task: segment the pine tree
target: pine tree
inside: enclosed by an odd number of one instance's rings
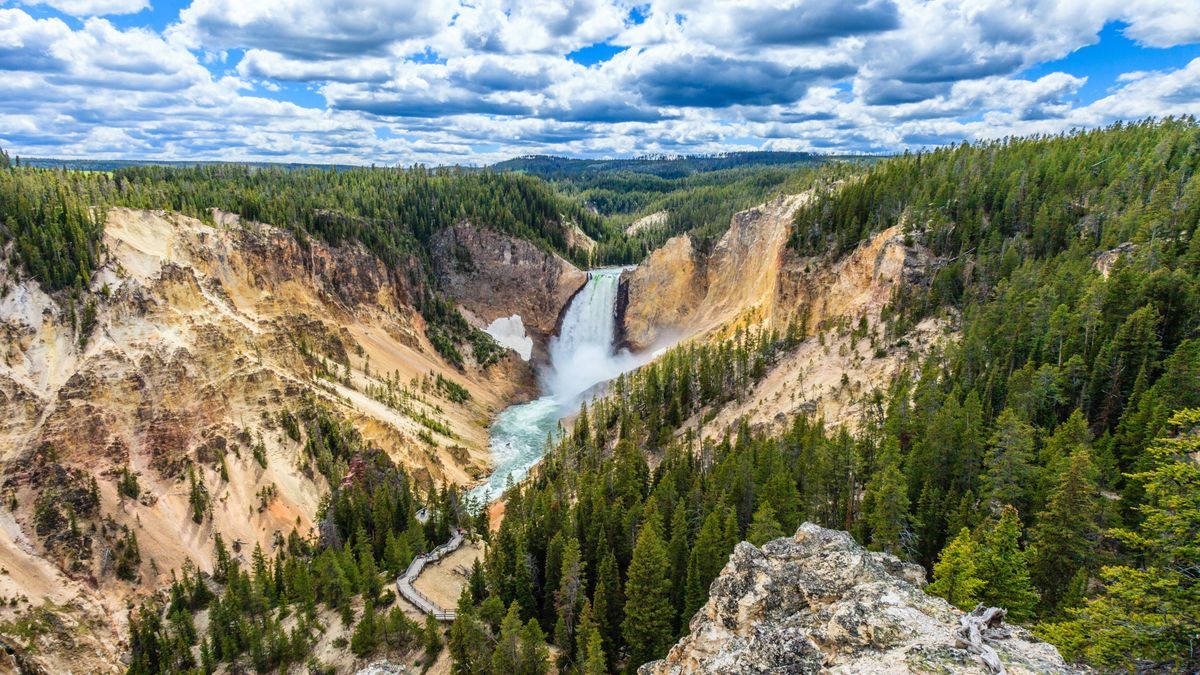
[[[736,538],[732,539],[728,526],[727,509],[723,507],[716,507],[707,515],[693,545],[689,562],[684,617],[685,621],[693,615],[706,601],[709,586],[724,565],[737,542]]]
[[[928,593],[944,598],[953,605],[965,610],[973,608],[978,601],[979,594],[984,583],[977,575],[977,565],[978,551],[969,531],[964,527],[957,536],[946,545],[934,567],[934,579],[928,588]]]
[[[1005,608],[1011,620],[1021,622],[1033,619],[1033,611],[1039,599],[1032,586],[1025,554],[1020,548],[1021,524],[1016,509],[1010,505],[1005,507],[998,522],[987,534],[984,540],[978,567],[978,575],[984,582],[979,599],[987,605]]]
[[[483,565],[480,559],[476,558],[473,562],[469,578],[468,587],[474,603],[480,603],[484,600],[487,593],[486,579]]]
[[[794,533],[800,522],[800,506],[801,500],[795,481],[789,473],[780,467],[767,481],[762,491],[763,500],[770,502],[785,534]]]
[[[1196,627],[1200,625],[1200,575],[1195,571],[1200,554],[1200,467],[1195,458],[1200,451],[1200,409],[1185,409],[1170,419],[1175,435],[1159,440],[1147,450],[1150,468],[1129,477],[1143,485],[1148,500],[1140,508],[1143,519],[1136,529],[1118,529],[1110,532],[1136,554],[1137,565],[1106,566],[1101,575],[1105,587],[1101,595],[1070,611],[1070,620],[1045,626],[1042,631],[1070,657],[1083,657],[1101,668],[1132,670],[1150,661],[1168,672],[1194,672],[1200,668],[1200,653],[1195,649]]]
[[[294,564],[294,572],[289,590],[289,596],[292,601],[298,604],[306,617],[310,620],[314,620],[316,613],[316,596],[307,564]]]
[[[580,669],[582,675],[604,675],[609,672],[600,634],[598,630],[594,628],[587,635],[588,639],[586,657]]]
[[[1005,409],[996,420],[996,427],[991,440],[991,449],[987,457],[985,479],[986,489],[984,494],[989,504],[997,511],[1009,503],[1021,509],[1028,507],[1027,497],[1032,473],[1030,465],[1033,451],[1033,432],[1031,427],[1020,419],[1011,409]]]
[[[450,628],[447,642],[451,658],[451,672],[455,675],[472,675],[489,670],[492,656],[491,636],[477,614],[469,589],[464,589],[457,604],[456,617]]]
[[[775,516],[774,510],[769,502],[763,501],[755,512],[746,539],[757,546],[761,546],[769,541],[780,538],[784,536],[782,528]]]
[[[639,535],[629,569],[626,590],[625,618],[622,627],[625,642],[629,645],[629,662],[633,668],[661,656],[673,641],[673,613],[670,603],[670,582],[663,573],[668,569],[666,553],[655,527],[643,527]]]
[[[443,647],[442,640],[442,630],[438,621],[431,613],[425,616],[424,632],[425,660],[426,664],[431,665],[435,662]]]
[[[616,559],[610,548],[605,554],[601,562],[597,583],[593,593],[592,607],[603,641],[604,650],[609,659],[609,667],[614,665],[616,655],[624,646],[621,624],[624,613],[624,594],[619,577]]]
[[[575,644],[575,630],[579,612],[586,597],[587,582],[584,563],[581,557],[579,542],[573,537],[568,540],[563,553],[558,588],[554,595],[554,604],[557,616],[555,635],[555,643],[569,655]]]
[[[519,606],[514,602],[509,608],[501,624],[500,632],[492,658],[492,672],[509,674],[518,672],[520,661],[520,640],[522,629]]]
[[[361,581],[361,590],[365,597],[372,600],[377,598],[382,589],[382,585],[376,564],[370,540],[364,529],[360,527],[356,536],[358,564]]]
[[[1088,450],[1080,449],[1071,454],[1059,477],[1057,486],[1050,496],[1046,511],[1040,514],[1031,534],[1031,577],[1041,593],[1043,612],[1054,612],[1067,589],[1067,583],[1075,572],[1094,560],[1094,551],[1099,538],[1099,529],[1096,523],[1099,506],[1099,491],[1095,481],[1097,472]]]
[[[676,504],[672,517],[670,539],[667,546],[667,550],[670,567],[668,573],[671,583],[671,604],[675,614],[674,621],[677,633],[685,601],[687,569],[690,550],[689,545],[690,534],[686,514],[686,509],[684,501],[680,500]]]
[[[363,615],[353,631],[350,643],[350,649],[356,655],[361,657],[373,653],[377,646],[378,628],[376,624],[376,615],[373,601],[369,599],[364,602]]]
[[[549,652],[546,642],[546,637],[536,620],[530,619],[521,631],[519,642],[519,657],[516,675],[546,675],[549,671]]]
[[[905,478],[901,470],[898,450],[893,441],[887,441],[881,451],[880,458],[880,468],[867,484],[867,491],[871,507],[866,516],[867,523],[871,533],[871,545],[873,549],[899,555],[903,548],[903,536],[907,528],[909,503]]]

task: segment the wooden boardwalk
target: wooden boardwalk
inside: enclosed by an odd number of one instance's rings
[[[398,593],[425,614],[433,615],[435,619],[442,621],[453,621],[456,617],[456,610],[442,608],[414,587],[414,583],[427,564],[436,562],[458,549],[463,541],[463,534],[461,530],[456,529],[450,540],[427,553],[416,556],[405,571],[397,578],[396,583]]]

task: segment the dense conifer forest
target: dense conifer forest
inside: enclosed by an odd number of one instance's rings
[[[736,541],[763,542],[809,520],[851,532],[862,542],[921,564],[933,573],[930,590],[967,609],[979,601],[1004,607],[1073,657],[1104,667],[1188,671],[1198,666],[1194,642],[1200,604],[1200,471],[1195,463],[1200,403],[1200,126],[1186,119],[1133,124],[1051,138],[1014,139],[897,157],[836,180],[796,216],[792,245],[802,253],[842,256],[870,234],[897,223],[939,255],[940,267],[929,283],[896,295],[885,312],[890,340],[924,316],[941,315],[956,326],[961,337],[865,400],[870,413],[854,434],[799,416],[781,436],[758,436],[746,428],[718,443],[701,443],[686,421],[741,393],[793,347],[796,335],[744,334],[722,344],[684,346],[614,384],[559,439],[534,478],[511,492],[488,554],[486,602],[514,608],[521,621],[535,620],[557,645],[562,667],[588,672],[628,670],[662,654],[683,632]],[[481,663],[490,622],[465,599],[449,645],[459,663]],[[1104,272],[1096,263],[1104,251],[1118,251]]]

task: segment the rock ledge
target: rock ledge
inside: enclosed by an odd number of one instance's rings
[[[738,545],[725,568],[712,584],[708,603],[691,619],[691,632],[673,647],[665,659],[641,666],[639,675],[666,675],[732,673],[989,673],[993,672],[962,636],[962,612],[923,591],[924,570],[887,554],[866,551],[844,532],[829,530],[806,522],[792,538],[777,539],[759,548],[744,542]],[[993,649],[1007,673],[1085,673],[1064,663],[1057,650],[1020,627],[997,623],[983,632],[984,643]]]

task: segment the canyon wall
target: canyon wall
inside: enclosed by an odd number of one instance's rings
[[[543,354],[547,339],[555,333],[560,316],[570,299],[587,282],[587,275],[562,257],[544,250],[527,241],[486,228],[463,223],[438,233],[433,240],[433,265],[439,288],[456,301],[484,328],[497,320],[517,315],[537,347]]]
[[[285,419],[306,405],[317,404],[341,418],[421,480],[470,485],[490,469],[487,424],[498,409],[537,392],[533,369],[512,355],[487,368],[450,366],[431,345],[414,302],[424,293],[425,273],[415,258],[393,269],[358,245],[331,247],[313,239],[303,246],[284,230],[215,212],[212,224],[170,213],[112,208],[106,218],[104,266],[93,276],[91,302],[44,294],[35,281],[17,278],[0,255],[0,455],[4,505],[0,520],[0,598],[18,598],[20,610],[51,603],[56,630],[46,630],[40,664],[52,671],[117,672],[126,647],[126,607],[139,593],[162,587],[187,559],[208,571],[216,532],[245,560],[257,543],[270,552],[278,536],[311,532],[327,487],[306,456],[307,429],[288,429]],[[111,569],[112,550],[124,529],[135,534],[142,554],[135,581],[118,580]],[[569,288],[547,290],[532,316],[550,331]],[[80,526],[78,537],[46,517],[67,507]],[[125,470],[136,476],[141,489],[135,499],[117,489]],[[189,496],[199,491],[209,503],[204,517],[195,520]],[[462,386],[470,397],[450,396],[437,378]]]
[[[864,410],[863,395],[888,383],[896,373],[953,336],[952,326],[942,318],[928,318],[902,336],[888,336],[882,317],[883,310],[898,287],[927,284],[938,262],[923,246],[907,238],[899,225],[875,234],[845,256],[801,256],[787,246],[795,211],[807,198],[807,194],[780,198],[735,215],[726,234],[705,254],[686,234],[671,239],[624,278],[622,325],[625,344],[638,351],[682,340],[728,337],[738,328],[793,330],[802,338],[798,346],[772,366],[767,375],[743,396],[717,410],[705,411],[683,426],[701,429],[704,436],[718,438],[744,418],[754,427],[780,427],[798,413],[816,413],[832,425],[855,425]]]

